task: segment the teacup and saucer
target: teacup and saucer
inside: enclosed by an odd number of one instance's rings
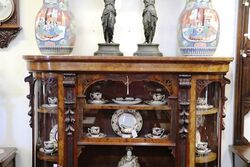
[[[152,105],[162,105],[166,103],[166,98],[164,94],[158,93],[154,93],[152,96],[152,100],[148,101],[146,101],[147,104]]]
[[[168,135],[164,135],[165,129],[160,127],[153,127],[152,129],[152,133],[150,133],[144,136],[147,138],[153,138],[158,139],[163,138],[167,138]]]
[[[153,127],[152,130],[152,134],[153,138],[161,138],[163,135],[165,131],[164,128],[157,127]]]
[[[46,154],[50,154],[54,153],[56,149],[55,144],[53,141],[47,140],[49,141],[44,141],[43,143],[44,147],[40,149],[42,150],[41,151],[45,153]]]
[[[204,155],[205,154],[209,154],[207,153],[211,152],[211,149],[208,148],[208,143],[206,142],[200,142],[196,144],[196,153],[199,154]]]
[[[100,127],[98,126],[93,126],[89,128],[88,129],[87,137],[97,138],[101,138],[106,136],[104,133],[100,133]]]
[[[106,103],[106,100],[103,100],[102,93],[100,92],[92,92],[94,93],[90,93],[90,98],[89,102],[93,104],[102,104]]]

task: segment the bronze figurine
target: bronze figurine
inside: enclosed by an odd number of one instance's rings
[[[103,29],[104,37],[106,43],[113,43],[113,38],[114,26],[116,21],[115,16],[116,18],[115,0],[104,0],[105,6],[104,10],[103,11],[102,17],[101,17]]]
[[[155,0],[144,0],[145,7],[142,15],[143,17],[144,32],[145,38],[145,43],[147,43],[151,44],[153,40],[155,34],[156,24],[156,23],[158,19],[157,14],[155,8]]]

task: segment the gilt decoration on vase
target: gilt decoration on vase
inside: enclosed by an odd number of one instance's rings
[[[43,6],[38,13],[36,18],[35,25],[35,33],[37,44],[39,48],[41,53],[44,55],[67,55],[71,53],[73,49],[75,41],[75,29],[73,21],[73,17],[71,13],[68,8],[68,0],[44,0],[43,2]]]
[[[220,24],[218,15],[216,11],[212,7],[212,0],[187,0],[185,8],[182,13],[180,17],[179,23],[178,36],[179,48],[182,55],[189,56],[212,56],[216,50],[218,44],[219,38]]]

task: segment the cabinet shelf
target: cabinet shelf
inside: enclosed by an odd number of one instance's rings
[[[114,145],[121,146],[123,145],[128,146],[126,145],[135,146],[166,146],[175,147],[176,145],[176,144],[173,140],[168,138],[166,139],[159,139],[141,138],[130,138],[112,137],[108,137],[104,138],[85,138],[81,139],[78,143],[78,145]]]
[[[38,113],[51,114],[57,114],[57,108],[52,109],[44,108],[46,107],[42,107],[37,110]]]
[[[135,105],[127,105],[111,104],[86,104],[84,108],[87,109],[98,109],[96,110],[101,109],[126,109],[143,110],[164,110],[171,111],[171,108],[167,105],[147,105],[143,104]]]
[[[53,162],[56,163],[58,158],[58,155],[56,154],[51,154],[53,155],[49,154],[46,154],[42,152],[38,151],[37,152],[37,158],[41,160],[49,162]]]
[[[210,109],[198,111],[197,110],[196,115],[208,115],[217,113],[219,110],[218,108],[212,108]]]
[[[197,164],[198,163],[206,163],[211,162],[215,160],[216,160],[217,156],[217,154],[213,152],[208,153],[207,155],[201,156],[196,156],[195,160]]]

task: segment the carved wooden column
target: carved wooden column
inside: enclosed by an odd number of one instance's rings
[[[189,157],[185,154],[187,153],[186,147],[182,147],[187,145],[188,128],[189,122],[189,117],[190,103],[190,99],[191,79],[191,75],[182,74],[180,75],[179,76],[179,88],[178,101],[179,117],[178,115],[179,121],[179,125],[178,138],[179,142],[178,147],[179,157],[181,160],[177,166],[179,166],[184,167],[188,165],[186,157]]]
[[[28,113],[28,114],[30,117],[30,119],[29,124],[32,129],[32,139],[34,139],[34,130],[33,126],[34,122],[34,90],[35,80],[33,76],[33,73],[31,72],[29,72],[30,75],[25,78],[24,81],[29,83],[29,88],[30,86],[29,93],[26,97],[27,97],[29,101],[29,105],[30,109]],[[32,162],[32,166],[34,166],[34,158],[35,152],[34,154],[34,149],[32,149],[32,157],[33,161]],[[32,148],[34,148],[34,140],[32,140]]]
[[[30,119],[29,124],[32,129],[33,125],[33,121],[34,105],[34,86],[35,80],[33,76],[33,73],[31,72],[29,72],[30,75],[25,78],[24,81],[29,83],[29,87],[30,87],[29,91],[29,95],[25,96],[27,97],[29,101],[29,105],[30,109],[28,113],[28,114],[31,118]]]
[[[76,83],[76,75],[71,73],[66,73],[68,74],[64,74],[64,79],[63,83],[64,87],[64,101],[65,117],[65,121],[66,127],[65,125],[66,142],[67,146],[65,148],[66,152],[65,154],[67,157],[67,167],[73,167],[75,162],[74,163],[73,157],[74,153],[74,149],[75,123],[76,117],[75,119],[76,105],[76,95],[75,91]]]

